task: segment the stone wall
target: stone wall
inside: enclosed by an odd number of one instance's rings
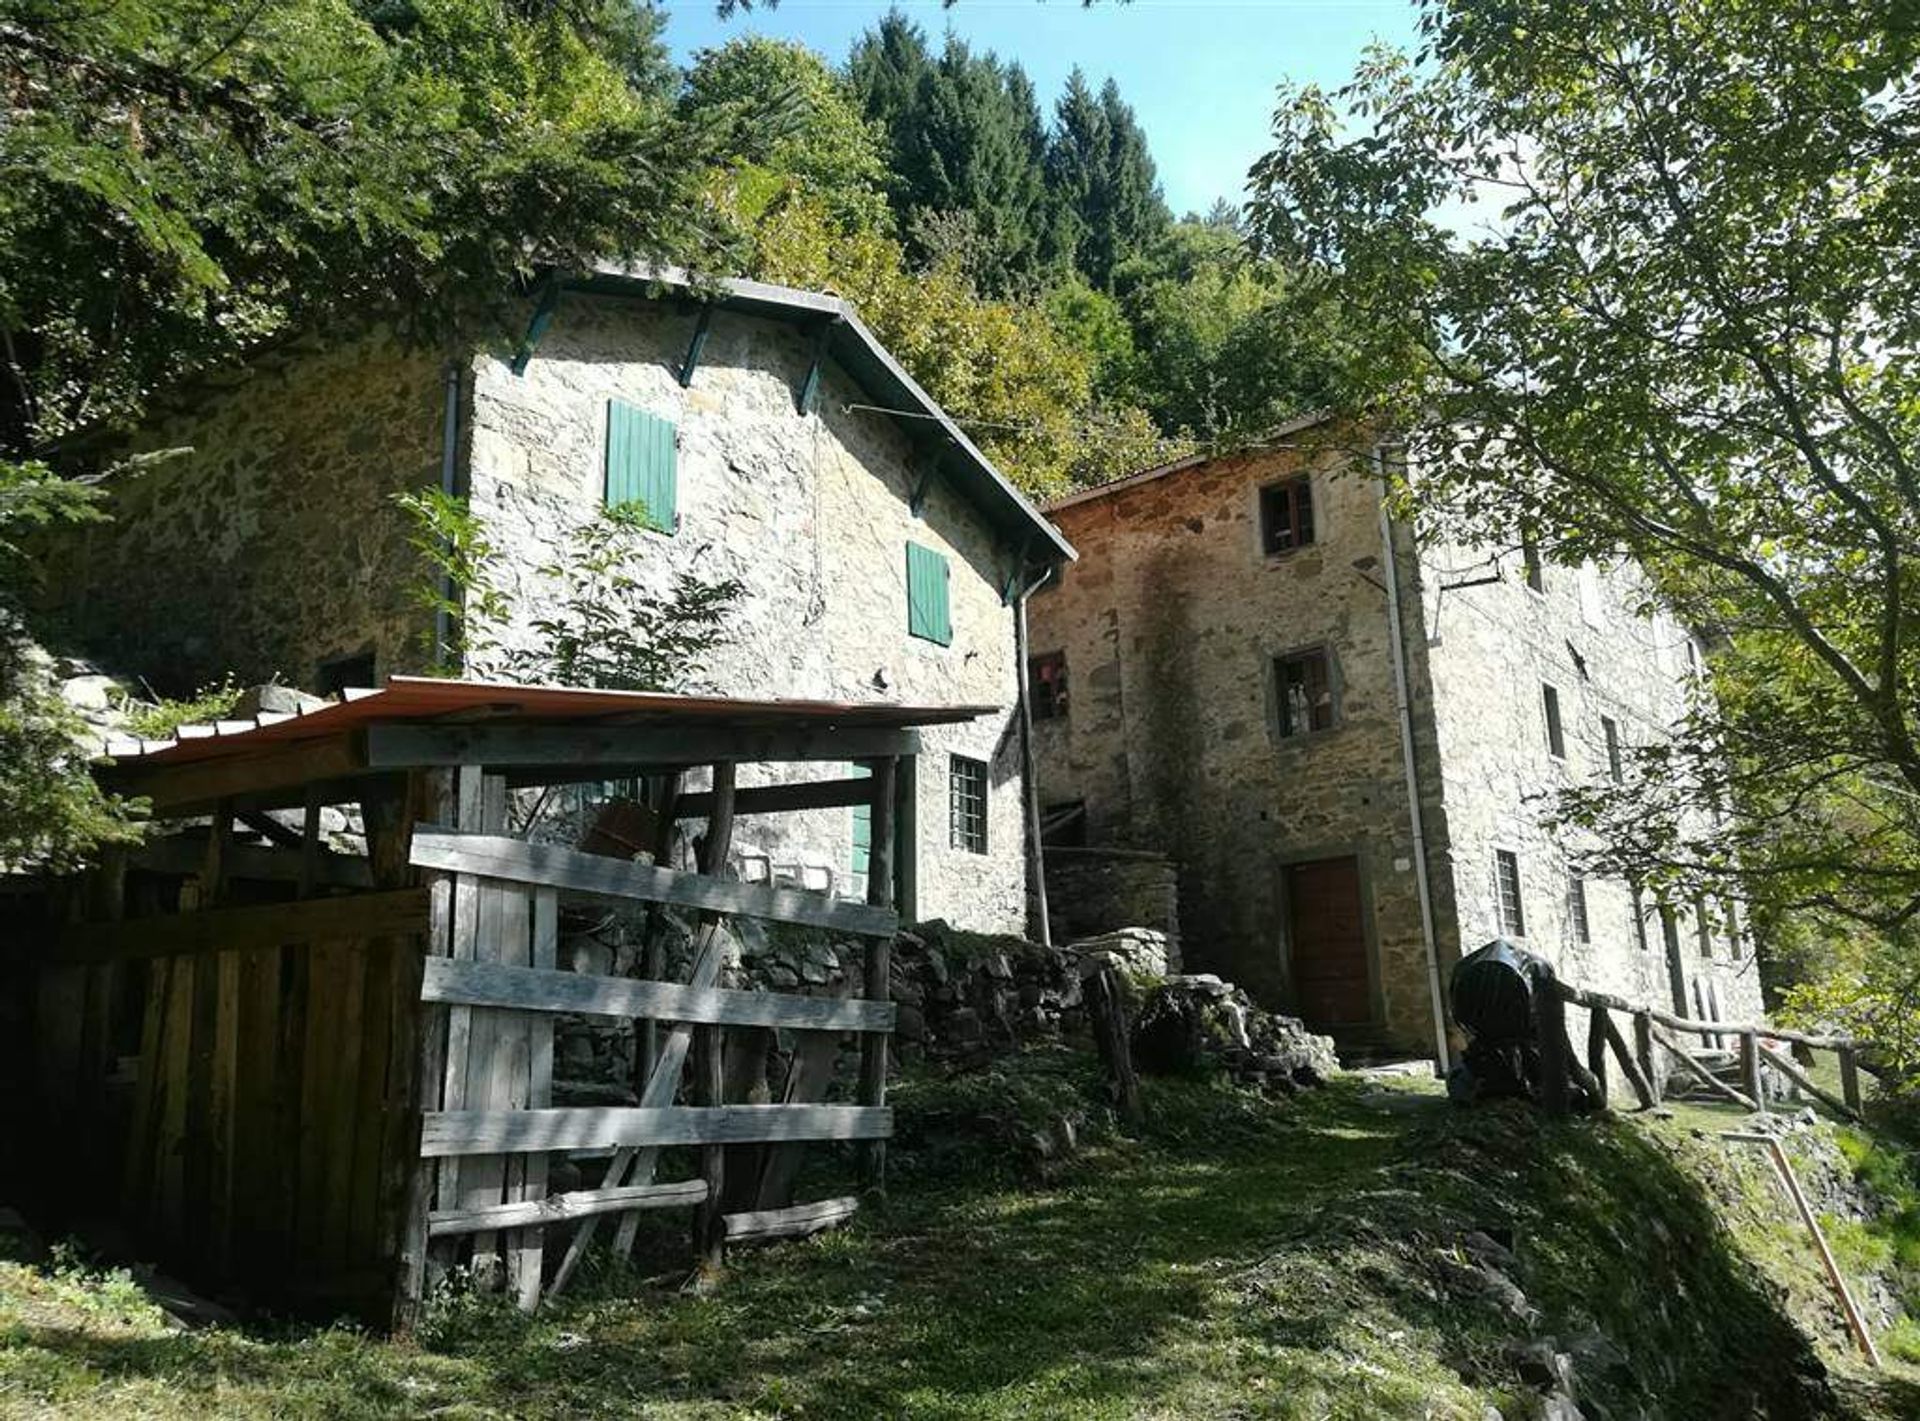
[[[178,449],[185,453],[109,484],[111,521],[66,537],[55,551],[48,595],[56,616],[78,645],[108,664],[141,675],[162,694],[186,694],[230,672],[244,682],[272,679],[311,687],[323,660],[373,651],[377,674],[419,668],[425,617],[408,596],[418,568],[391,494],[438,483],[443,435],[443,368],[439,359],[375,334],[330,350],[265,357],[243,382],[199,393],[190,409],[158,418],[110,455]]]
[[[469,464],[472,502],[517,573],[506,589],[522,611],[536,606],[542,588],[531,571],[548,559],[565,529],[589,518],[602,500],[607,403],[614,397],[675,423],[678,431],[678,529],[650,535],[642,575],[663,586],[684,569],[745,584],[728,643],[712,658],[707,682],[721,694],[990,707],[971,724],[928,728],[910,789],[912,858],[905,913],[985,931],[1025,931],[1026,904],[1021,784],[1011,710],[1016,698],[1012,612],[1001,600],[1016,557],[974,507],[945,482],[934,480],[919,516],[908,505],[918,480],[908,440],[892,418],[846,408],[867,398],[834,366],[825,368],[815,414],[798,414],[793,397],[812,357],[811,340],[788,323],[717,312],[690,389],[676,378],[697,316],[675,302],[569,294],[522,377],[498,357],[476,359]],[[847,892],[853,816],[845,809],[740,823],[735,834],[736,864],[751,876],[779,866],[810,885]],[[951,646],[908,636],[904,564],[908,539],[947,554],[951,568]],[[980,855],[950,845],[949,757],[955,753],[989,764],[988,851]],[[826,765],[801,773],[845,774],[845,766]]]
[[[1055,519],[1083,557],[1029,605],[1033,651],[1067,653],[1070,713],[1035,726],[1042,799],[1049,805],[1085,800],[1090,842],[1164,851],[1180,865],[1181,940],[1187,968],[1217,970],[1270,1006],[1292,1009],[1283,871],[1291,863],[1350,854],[1359,861],[1376,1031],[1383,1042],[1415,1049],[1430,1039],[1430,1010],[1391,664],[1378,518],[1363,443],[1347,426],[1332,425],[1298,435],[1292,445],[1203,463],[1056,510]],[[1330,647],[1340,717],[1334,729],[1289,739],[1279,736],[1271,670],[1275,656],[1318,646]],[[1257,501],[1261,486],[1303,471],[1312,473],[1317,535],[1314,544],[1278,558],[1262,553]],[[1416,748],[1430,766],[1423,783],[1430,827],[1442,819],[1425,727]],[[1414,615],[1412,550],[1403,539],[1396,547],[1408,616]],[[1412,669],[1416,702],[1425,698],[1424,669],[1416,656]]]
[[[1140,851],[1050,846],[1044,855],[1050,924],[1055,941],[1071,941],[1138,926],[1161,933],[1177,946],[1179,937],[1177,867],[1168,856]]]
[[[1649,591],[1637,569],[1546,566],[1540,592],[1529,587],[1518,549],[1499,554],[1435,545],[1422,558],[1423,614],[1446,799],[1447,869],[1458,904],[1458,941],[1467,951],[1502,933],[1494,875],[1495,851],[1513,852],[1520,868],[1526,948],[1552,962],[1563,978],[1638,1002],[1671,1005],[1662,921],[1652,901],[1645,902],[1646,949],[1634,933],[1632,892],[1624,880],[1593,878],[1584,885],[1590,940],[1580,941],[1569,905],[1568,851],[1540,822],[1552,790],[1610,773],[1602,717],[1613,719],[1626,746],[1665,739],[1698,693],[1687,653],[1689,634],[1665,614],[1638,615]],[[1701,953],[1698,911],[1683,903],[1673,913],[1689,987],[1698,980],[1725,1019],[1755,1019],[1763,1013],[1758,972],[1749,935],[1729,932],[1717,909],[1708,910],[1708,956]],[[1549,754],[1543,688],[1556,689],[1567,756]],[[1576,1033],[1584,1031],[1584,1013],[1574,1012]]]

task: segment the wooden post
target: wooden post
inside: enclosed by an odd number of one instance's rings
[[[1593,1078],[1598,1105],[1604,1108],[1608,1102],[1608,1084],[1606,1067],[1607,1029],[1608,1022],[1607,1009],[1597,1004],[1588,1003],[1587,1068]]]
[[[1760,1111],[1765,1112],[1767,1101],[1761,1070],[1759,1039],[1753,1031],[1740,1033],[1739,1043],[1742,1079],[1747,1093],[1753,1100]]]
[[[1649,1104],[1654,1107],[1659,1106],[1662,1098],[1660,1078],[1656,1068],[1651,1016],[1646,1010],[1633,1012],[1634,1042],[1634,1053],[1645,1079],[1650,1097]]]
[[[1104,962],[1084,979],[1088,1015],[1099,1054],[1115,1090],[1116,1104],[1122,1119],[1136,1124],[1142,1116],[1137,1077],[1132,1066],[1128,1033],[1116,972],[1110,963]]]
[[[1850,1045],[1837,1048],[1843,1099],[1849,1110],[1858,1115],[1862,1109],[1856,1048]]]
[[[1624,1076],[1633,1090],[1642,1109],[1651,1108],[1657,1099],[1651,1082],[1643,1072],[1609,1012],[1602,1009],[1601,1019],[1606,1037]]]
[[[701,1174],[706,1186],[706,1196],[696,1208],[693,1221],[696,1280],[709,1281],[723,1268],[725,1234],[723,1193],[725,1185],[726,1145],[709,1143],[701,1148]],[[693,1093],[696,1104],[711,1108],[722,1105],[724,1093],[724,1028],[718,1025],[697,1026],[694,1034]]]
[[[1536,1045],[1539,1060],[1541,1105],[1550,1115],[1563,1116],[1571,1112],[1568,1077],[1568,1059],[1570,1051],[1565,1022],[1565,1003],[1559,993],[1557,982],[1550,978],[1535,984],[1533,996]]]
[[[873,790],[869,833],[868,902],[875,907],[892,908],[893,896],[896,826],[895,800],[898,760],[884,757],[871,763]],[[866,1033],[861,1040],[859,1104],[878,1107],[884,1104],[888,1063],[888,1036],[884,1033]],[[875,937],[866,944],[863,994],[869,1001],[890,1001],[891,940]],[[870,1190],[884,1193],[886,1152],[885,1140],[864,1141],[861,1154],[862,1183]]]

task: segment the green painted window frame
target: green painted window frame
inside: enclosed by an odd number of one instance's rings
[[[906,566],[908,601],[908,629],[910,636],[945,646],[952,644],[950,597],[951,572],[947,556],[910,540],[906,545]]]
[[[613,509],[639,503],[644,508],[644,522],[656,531],[672,536],[678,525],[677,488],[677,427],[673,422],[617,398],[608,400],[603,495],[606,506]]]

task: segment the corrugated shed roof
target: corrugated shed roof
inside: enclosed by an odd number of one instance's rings
[[[303,713],[264,712],[254,718],[181,726],[173,737],[157,741],[113,736],[102,745],[103,754],[119,762],[137,759],[142,766],[185,764],[324,737],[378,723],[431,721],[655,724],[683,723],[747,728],[800,725],[900,728],[970,721],[999,708],[979,705],[915,706],[892,703],[730,698],[397,676],[380,688],[349,689],[342,699]]]

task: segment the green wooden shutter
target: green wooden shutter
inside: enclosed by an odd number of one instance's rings
[[[907,545],[907,571],[909,626],[910,635],[950,646],[952,639],[949,603],[949,565],[944,555],[909,541]]]
[[[851,813],[852,840],[851,838],[850,876],[864,889],[869,870],[871,853],[872,813],[871,805],[852,806]],[[871,768],[863,763],[852,766],[852,777],[865,778],[871,775]]]
[[[663,532],[674,532],[677,512],[677,449],[675,424],[617,400],[609,401],[606,453],[605,500],[609,508],[638,503],[644,507],[647,524]]]

